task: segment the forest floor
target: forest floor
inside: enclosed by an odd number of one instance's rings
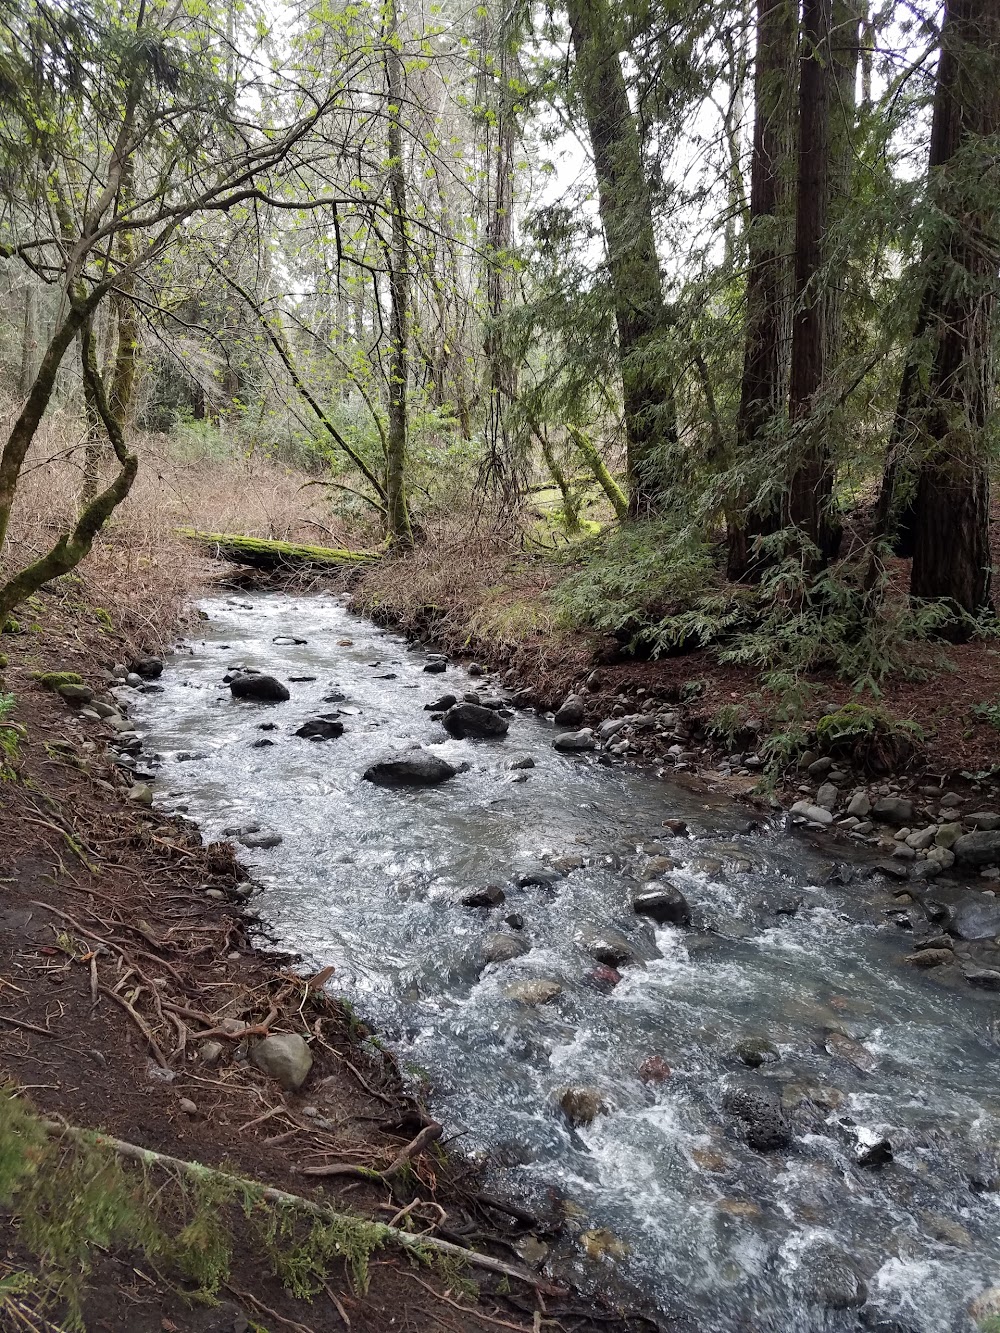
[[[363,1294],[336,1257],[319,1274],[313,1299],[295,1299],[273,1273],[270,1254],[232,1205],[232,1259],[219,1265],[217,1302],[196,1300],[197,1285],[149,1253],[96,1244],[91,1253],[82,1314],[90,1333],[240,1333],[247,1329],[418,1333],[639,1331],[659,1325],[586,1302],[528,1267],[544,1257],[546,1231],[559,1220],[519,1218],[490,1202],[470,1165],[433,1142],[388,1183],[374,1174],[390,1165],[428,1122],[425,1112],[404,1090],[395,1065],[347,1009],[294,971],[294,959],[255,948],[241,898],[243,874],[228,842],[204,847],[192,829],[128,800],[129,778],[108,758],[109,723],[86,718],[36,678],[46,671],[76,671],[101,699],[111,665],[134,651],[101,613],[89,613],[72,586],[47,590],[26,612],[21,633],[3,635],[4,688],[17,698],[13,719],[21,727],[13,776],[0,784],[0,1059],[5,1080],[48,1119],[100,1130],[143,1148],[235,1172],[353,1214],[471,1243],[528,1276],[525,1283],[478,1270],[417,1264],[387,1244],[369,1256],[370,1288]],[[314,1063],[302,1092],[287,1092],[248,1061],[241,1026],[308,1035]],[[0,1276],[46,1269],[15,1211],[5,1215]],[[6,1295],[0,1283],[0,1328],[50,1329],[30,1295]],[[74,1203],[56,1189],[48,1207],[54,1223]],[[347,1171],[318,1178],[307,1171],[331,1165]],[[176,1180],[169,1170],[157,1184],[166,1191]],[[192,1219],[178,1203],[177,1228]]]

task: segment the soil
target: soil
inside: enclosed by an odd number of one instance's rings
[[[295,972],[293,958],[254,947],[251,918],[243,905],[244,875],[228,842],[204,847],[196,831],[129,800],[130,778],[109,758],[109,724],[89,719],[35,679],[35,672],[77,671],[101,698],[112,662],[129,660],[130,648],[97,616],[43,594],[26,632],[4,635],[4,690],[17,698],[13,719],[23,729],[13,774],[0,784],[0,1055],[6,1080],[48,1118],[102,1131],[142,1147],[235,1172],[360,1216],[389,1222],[411,1203],[408,1224],[492,1255],[526,1273],[523,1283],[468,1269],[479,1291],[412,1264],[390,1246],[374,1254],[368,1293],[353,1290],[346,1273],[333,1268],[322,1294],[309,1301],[295,1300],[238,1232],[232,1269],[215,1306],[198,1305],[185,1282],[130,1253],[96,1252],[83,1313],[90,1333],[239,1333],[251,1326],[278,1329],[478,1333],[496,1329],[636,1332],[667,1325],[581,1297],[540,1272],[530,1272],[513,1247],[528,1232],[545,1238],[558,1221],[513,1217],[482,1198],[483,1186],[467,1162],[434,1146],[416,1156],[405,1185],[349,1174],[316,1179],[305,1169],[333,1163],[382,1171],[428,1121],[426,1110],[405,1090],[393,1061],[328,990]],[[204,1035],[229,1019],[272,1032],[298,1032],[308,1037],[315,1063],[301,1093],[286,1093],[247,1060],[247,1040],[223,1033],[224,1055],[213,1065],[203,1058]],[[4,1301],[0,1292],[0,1327],[58,1328],[33,1311],[30,1296]],[[2,1216],[6,1260],[0,1274],[39,1265],[22,1247],[15,1216]]]

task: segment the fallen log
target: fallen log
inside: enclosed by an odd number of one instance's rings
[[[179,534],[199,547],[203,553],[218,559],[268,572],[360,566],[381,559],[381,553],[377,551],[354,551],[347,549],[322,547],[223,533],[209,533],[187,528],[178,529]]]

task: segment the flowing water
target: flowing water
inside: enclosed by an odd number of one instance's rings
[[[282,944],[315,966],[336,965],[335,987],[390,1042],[405,1072],[429,1086],[429,1106],[469,1154],[489,1154],[495,1190],[564,1217],[577,1277],[637,1292],[659,1311],[705,1333],[807,1333],[874,1328],[900,1333],[957,1333],[974,1328],[968,1301],[1000,1279],[1000,1103],[994,997],[947,990],[894,963],[904,941],[876,903],[872,882],[828,883],[830,859],[778,825],[750,831],[746,812],[630,769],[553,751],[551,721],[517,712],[505,741],[451,740],[423,707],[440,695],[483,688],[457,667],[426,675],[426,657],[328,597],[254,596],[206,601],[201,637],[170,658],[158,692],[136,696],[134,709],[149,755],[159,753],[157,802],[196,818],[207,840],[248,824],[282,835],[280,846],[244,853],[261,887],[254,905]],[[746,1147],[722,1105],[725,1088],[754,1078],[781,1091],[794,1133],[790,1147],[763,1155]],[[369,762],[416,743],[470,768],[440,787],[389,791],[360,780]],[[669,856],[694,913],[694,927],[653,926],[632,914],[631,898],[654,856]],[[643,958],[609,994],[587,977],[595,965],[579,941],[586,928],[619,930]],[[221,678],[237,664],[271,672],[290,684],[292,701],[275,706],[235,701]],[[530,951],[508,963],[481,965],[482,940],[517,912]],[[568,1085],[597,1087],[607,1107],[588,1127],[570,1127],[557,1104]],[[512,980],[551,979],[563,988],[551,1003],[530,1008],[504,995]],[[293,735],[302,721],[337,709],[347,729],[341,738],[316,744]],[[751,1074],[733,1054],[746,1038],[767,1038],[781,1056]],[[556,858],[567,873],[554,886],[516,888],[517,874]],[[487,910],[460,906],[459,897],[489,882],[504,885],[507,903]],[[879,1168],[857,1164],[858,1143],[889,1139],[894,1160]],[[638,1069],[656,1055],[673,1070],[662,1083],[645,1082]],[[869,1303],[850,1307],[853,1265],[865,1276]],[[508,767],[520,755],[535,759],[523,782]],[[663,826],[671,816],[686,819],[689,833],[677,837]],[[803,900],[794,915],[774,910],[796,896]]]

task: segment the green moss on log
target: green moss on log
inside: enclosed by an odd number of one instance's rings
[[[179,529],[180,535],[193,542],[211,557],[267,571],[358,566],[380,559],[380,552],[353,550],[306,545],[230,534],[201,532],[191,529]]]
[[[35,677],[43,687],[58,692],[62,686],[69,685],[81,686],[84,682],[82,677],[77,673],[70,671],[56,671],[44,673],[37,673]]]

